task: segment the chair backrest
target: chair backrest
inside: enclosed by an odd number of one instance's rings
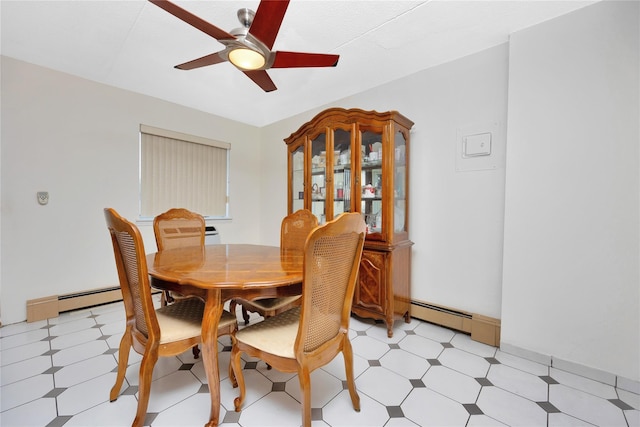
[[[143,240],[139,230],[136,225],[123,218],[114,209],[106,208],[104,212],[107,225],[111,236],[116,264],[126,313],[127,324],[131,324],[133,329],[139,333],[140,338],[155,339],[159,340],[160,332],[152,299]]]
[[[203,216],[197,213],[181,208],[174,208],[155,217],[153,226],[157,246],[159,251],[162,250],[190,246],[203,246],[205,241],[205,235],[206,225]]]
[[[352,301],[365,239],[366,226],[361,213],[343,213],[334,220],[314,229],[307,239],[304,254],[302,304],[300,322],[295,348],[296,355],[301,357],[319,348],[332,339],[338,339],[340,333],[347,333],[349,323]]]
[[[318,219],[309,209],[301,209],[288,215],[282,220],[281,225],[280,246],[283,251],[292,250],[296,250],[303,251],[306,240],[310,233],[318,224]]]

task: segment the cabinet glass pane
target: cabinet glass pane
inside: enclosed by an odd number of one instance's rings
[[[363,213],[367,227],[368,233],[381,233],[383,220],[382,201],[382,183],[383,179],[382,174],[382,137],[380,133],[369,131],[362,132],[360,151],[361,149],[361,212]]]
[[[406,142],[404,136],[401,132],[396,132],[394,139],[395,170],[394,173],[394,232],[401,232],[406,231],[406,189],[407,178],[406,155]]]
[[[304,208],[304,148],[302,145],[292,153],[292,175],[291,179],[292,199],[293,203],[292,206],[294,212],[300,209]]]
[[[333,181],[335,185],[333,191],[334,203],[333,214],[334,218],[344,212],[349,212],[351,208],[351,132],[340,129],[334,130],[334,176]]]
[[[311,142],[312,158],[311,183],[311,210],[317,217],[320,225],[326,222],[326,157],[326,134],[320,134]]]

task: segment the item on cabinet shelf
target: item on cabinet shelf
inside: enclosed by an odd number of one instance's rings
[[[322,168],[326,166],[326,154],[323,150],[320,155],[313,156],[312,161],[312,166],[315,168]]]
[[[339,164],[344,165],[349,164],[350,160],[351,153],[350,150],[346,150],[341,153],[339,157]]]
[[[369,161],[377,161],[378,159],[378,152],[376,151],[371,151],[369,154]]]
[[[337,188],[336,193],[337,199],[343,199],[344,197],[344,189],[343,184],[342,182],[338,182],[336,186]]]
[[[380,232],[382,227],[382,220],[381,213],[379,210],[378,212],[364,215],[365,219],[365,223],[367,226],[367,233],[371,233]]]
[[[365,218],[365,223],[367,226],[367,233],[371,233],[372,232],[375,220],[373,215],[371,214],[363,214]]]
[[[312,184],[312,199],[315,200],[323,200],[324,198],[324,187],[319,187],[317,183]]]
[[[366,198],[374,198],[375,196],[375,191],[374,187],[370,184],[367,184],[363,189],[363,197]]]

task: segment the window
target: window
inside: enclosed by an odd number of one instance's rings
[[[140,125],[140,217],[153,217],[171,208],[185,208],[209,217],[228,217],[228,169],[230,144],[142,125]]]

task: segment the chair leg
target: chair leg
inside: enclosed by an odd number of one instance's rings
[[[245,307],[243,305],[242,307],[242,316],[245,322],[245,325],[248,325],[249,323],[249,319],[250,317]]]
[[[310,371],[305,367],[300,367],[298,370],[302,402],[302,423],[303,427],[311,427],[311,399],[310,390],[311,386],[310,381]]]
[[[229,303],[229,312],[233,315],[235,316],[236,312],[237,303],[235,299],[231,299]]]
[[[349,391],[353,406],[355,411],[360,412],[360,400],[355,386],[353,364],[353,353],[351,344],[347,336],[344,336],[343,349],[343,356],[345,363],[345,370],[347,383]]]
[[[143,356],[140,367],[138,397],[138,402],[136,416],[132,425],[132,427],[142,427],[144,422],[149,401],[153,369],[158,359],[157,351],[149,351]]]
[[[229,373],[228,371],[229,378],[233,388],[237,388],[238,386],[238,384],[233,367],[233,359],[230,358],[230,360],[228,369]]]
[[[194,359],[198,359],[199,357],[200,352],[201,352],[198,345],[192,347],[192,352]]]
[[[241,352],[237,351],[235,345],[234,346],[231,353],[231,360],[235,381],[234,389],[235,387],[239,387],[239,396],[234,399],[234,407],[236,412],[240,412],[245,396],[245,384],[243,375],[241,367]]]
[[[129,358],[129,354],[132,344],[131,331],[131,327],[128,325],[122,337],[119,348],[118,367],[116,381],[110,392],[110,401],[115,401],[118,397],[124,380]]]
[[[171,296],[170,291],[162,291],[161,294],[161,306],[165,306],[175,301],[175,299]]]

